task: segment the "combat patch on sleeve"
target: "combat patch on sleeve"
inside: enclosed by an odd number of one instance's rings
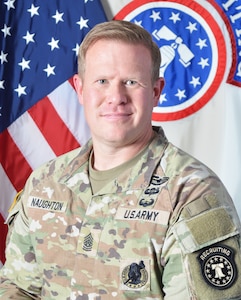
[[[227,299],[241,299],[241,282],[240,278],[241,262],[241,257],[238,236],[236,236],[205,247],[187,255],[188,262],[188,270],[190,273],[190,283],[194,290],[196,295],[198,295],[200,300],[205,300],[210,299],[214,300]]]
[[[216,244],[205,248],[199,253],[198,258],[200,264],[203,277],[205,280],[211,287],[222,290],[231,287],[237,278],[237,270],[236,265],[234,261],[234,250],[231,248],[221,244]]]
[[[224,207],[215,207],[215,202],[213,208],[213,203],[216,197],[204,199],[208,202],[206,206],[205,201],[201,202],[200,214],[193,203],[185,208],[179,221],[175,225],[174,234],[179,243],[181,249],[186,257],[188,263],[186,270],[189,276],[190,287],[199,298],[199,300],[205,300],[210,299],[214,300],[227,299],[241,299],[241,257],[239,240],[240,234],[235,217],[230,216],[228,209]],[[212,207],[208,209],[208,203]],[[195,201],[199,205],[200,203]]]

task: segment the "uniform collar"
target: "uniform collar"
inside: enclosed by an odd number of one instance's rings
[[[168,144],[168,141],[161,127],[157,130],[155,127],[155,135],[152,141],[147,149],[144,153],[140,160],[135,166],[123,173],[111,183],[107,184],[103,189],[99,191],[99,194],[117,193],[124,192],[129,190],[146,188],[150,183],[154,172]],[[88,175],[88,161],[93,147],[92,140],[89,140],[80,150],[67,166],[59,182],[68,186],[68,187],[77,191],[82,181],[84,181],[86,186],[90,187]]]

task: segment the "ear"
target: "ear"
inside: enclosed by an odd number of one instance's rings
[[[73,77],[73,82],[76,92],[77,93],[80,104],[83,104],[83,100],[81,99],[83,99],[82,95],[83,89],[83,84],[82,79],[78,76],[80,75],[76,74]]]
[[[165,82],[163,77],[159,77],[154,84],[153,91],[153,100],[154,106],[157,106],[158,104],[158,102],[160,98],[161,93],[163,89]]]

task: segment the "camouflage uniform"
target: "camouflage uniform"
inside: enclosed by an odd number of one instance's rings
[[[161,130],[153,140],[139,162],[132,168],[121,174],[96,194],[92,196],[88,174],[88,160],[92,146],[91,141],[81,149],[77,149],[50,162],[35,171],[30,177],[18,202],[9,215],[8,222],[10,228],[6,253],[7,259],[1,273],[0,298],[7,299],[81,299],[85,300],[124,299],[208,300],[241,299],[241,274],[240,223],[232,201],[223,185],[214,173],[201,163],[169,143]]]

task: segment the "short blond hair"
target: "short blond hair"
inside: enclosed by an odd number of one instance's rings
[[[122,41],[126,43],[138,45],[139,44],[144,46],[150,51],[152,62],[152,72],[151,76],[154,83],[159,77],[159,71],[160,67],[161,59],[160,51],[157,45],[152,39],[150,33],[140,26],[135,24],[128,21],[120,20],[113,20],[111,21],[105,22],[98,24],[88,32],[80,46],[78,57],[78,73],[81,78],[85,77],[84,76],[85,70],[85,60],[86,54],[90,46],[91,46],[96,42],[103,39],[110,40]]]

